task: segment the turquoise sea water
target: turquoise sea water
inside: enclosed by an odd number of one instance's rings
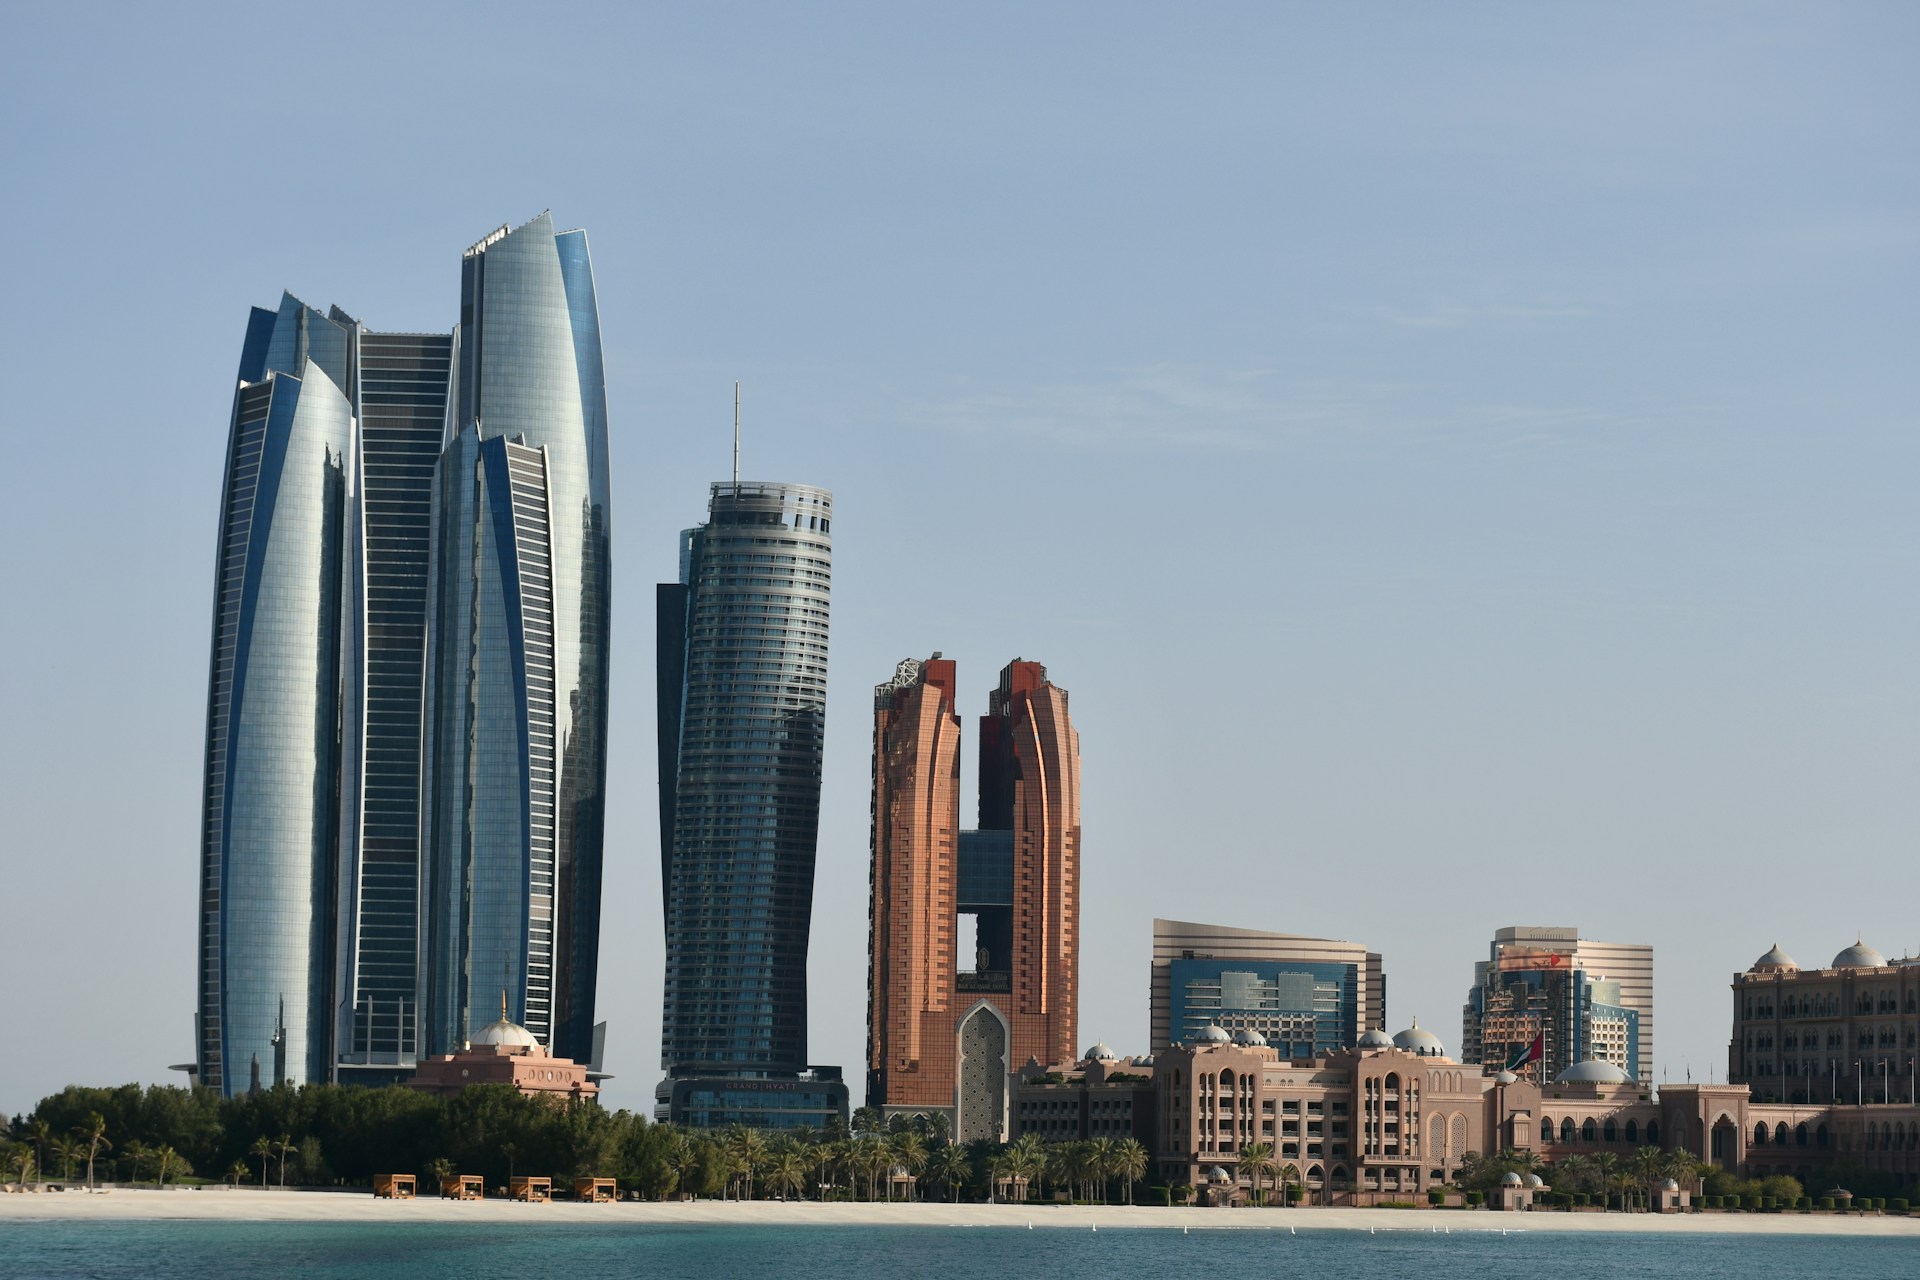
[[[101,1280],[200,1280],[268,1276],[305,1280],[456,1280],[563,1276],[569,1279],[763,1276],[783,1280],[853,1280],[866,1276],[1034,1277],[1235,1275],[1418,1277],[1422,1280],[1500,1280],[1683,1277],[1687,1280],[1920,1278],[1920,1242],[1909,1238],[1702,1236],[1459,1231],[1451,1233],[1316,1231],[1119,1229],[1096,1232],[1061,1228],[731,1227],[594,1224],[542,1225],[230,1223],[182,1222],[0,1223],[0,1275],[25,1279],[85,1277]]]

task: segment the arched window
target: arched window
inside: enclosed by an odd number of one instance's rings
[[[1307,1182],[1317,1185],[1321,1182],[1324,1176],[1322,1167],[1317,1164],[1313,1164],[1308,1167],[1305,1176]]]
[[[1583,1123],[1581,1133],[1582,1141],[1589,1144],[1595,1142],[1597,1134],[1595,1120],[1589,1116]]]
[[[1646,1142],[1651,1145],[1658,1145],[1660,1140],[1658,1121],[1649,1119],[1646,1129]]]
[[[1602,1134],[1604,1142],[1613,1143],[1617,1141],[1617,1134],[1615,1122],[1610,1115],[1604,1122]]]
[[[1824,1123],[1819,1125],[1816,1131],[1816,1137],[1815,1144],[1817,1148],[1824,1149],[1828,1148],[1830,1144],[1830,1137],[1828,1128]]]
[[[1808,1146],[1809,1136],[1808,1127],[1803,1121],[1797,1127],[1795,1131],[1795,1145],[1803,1147]]]
[[[1541,1125],[1540,1139],[1543,1145],[1551,1144],[1554,1140],[1555,1133],[1553,1121],[1549,1118],[1543,1117]]]
[[[1765,1145],[1768,1140],[1768,1131],[1767,1126],[1763,1123],[1757,1123],[1755,1129],[1753,1139],[1754,1145]]]
[[[1563,1118],[1560,1131],[1560,1140],[1563,1144],[1570,1145],[1574,1142],[1575,1125],[1571,1117]]]
[[[1773,1137],[1774,1142],[1778,1145],[1786,1145],[1788,1141],[1788,1133],[1787,1126],[1782,1122],[1777,1125]]]

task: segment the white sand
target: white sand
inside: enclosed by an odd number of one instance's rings
[[[1668,1232],[1707,1234],[1920,1236],[1920,1217],[1783,1213],[1682,1215],[1301,1208],[1226,1209],[852,1203],[699,1202],[529,1205],[499,1200],[456,1202],[424,1197],[413,1201],[385,1201],[366,1194],[216,1188],[0,1195],[0,1222],[43,1220],[204,1220],[334,1222],[417,1221],[588,1221],[637,1225],[903,1225],[1091,1230],[1316,1229],[1399,1231]]]

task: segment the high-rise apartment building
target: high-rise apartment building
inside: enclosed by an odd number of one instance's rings
[[[546,214],[516,230],[500,229],[465,256],[460,325],[444,334],[374,333],[337,308],[324,315],[287,295],[278,311],[253,311],[232,415],[217,569],[203,825],[197,1073],[206,1084],[234,1093],[270,1061],[270,1079],[390,1081],[492,1019],[500,995],[556,1054],[586,1059],[592,1050],[604,780],[609,564],[605,407],[591,270],[583,232],[555,232]]]
[[[1463,1008],[1461,1060],[1495,1070],[1509,1066],[1526,1078],[1551,1080],[1579,1061],[1608,1061],[1643,1083],[1653,1079],[1653,950],[1650,945],[1613,943],[1581,938],[1576,928],[1517,926],[1497,929],[1486,961],[1475,962],[1474,985]],[[1532,1062],[1521,1060],[1537,1038],[1541,1056]]]
[[[1009,1131],[1009,1075],[1031,1059],[1044,1063],[1072,1060],[1077,1028],[1080,813],[1079,741],[1068,712],[1068,697],[1037,663],[1016,660],[1004,669],[980,724],[979,827],[961,831],[956,664],[937,653],[927,661],[907,660],[875,691],[868,1075],[867,1102],[891,1112],[945,1112],[957,1140],[1004,1139]]]
[[[682,1124],[817,1125],[846,1111],[847,1094],[837,1069],[807,1063],[807,973],[824,739],[831,573],[831,493],[806,485],[735,481],[711,486],[707,523],[681,534],[679,581],[658,587],[658,704],[660,820],[666,951],[659,1114]]]
[[[1149,994],[1150,1042],[1154,1054],[1175,1043],[1190,1043],[1207,1026],[1259,1035],[1285,1057],[1310,1057],[1355,1045],[1363,1033],[1384,1028],[1385,988],[1381,956],[1363,944],[1199,923],[1158,919],[1154,921]]]

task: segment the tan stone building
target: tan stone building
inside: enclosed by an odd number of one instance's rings
[[[557,1096],[572,1100],[597,1098],[599,1083],[590,1076],[588,1065],[549,1055],[529,1030],[506,1019],[504,1012],[502,1018],[479,1032],[457,1053],[424,1057],[407,1083],[410,1087],[440,1096],[450,1095],[477,1084],[507,1084],[525,1094]]]
[[[1858,940],[1838,953],[1826,968],[1802,969],[1777,944],[1732,982],[1733,1012],[1727,1079],[1749,1085],[1755,1097],[1777,1102],[1870,1104],[1916,1103],[1916,1078],[1920,1073],[1920,959],[1890,960]]]
[[[1032,1134],[1049,1143],[1100,1139],[1134,1139],[1151,1151],[1156,1140],[1154,1066],[1152,1057],[1120,1058],[1103,1042],[1090,1047],[1079,1061],[1045,1066],[1033,1061],[1019,1070],[1014,1088],[1012,1139]]]

